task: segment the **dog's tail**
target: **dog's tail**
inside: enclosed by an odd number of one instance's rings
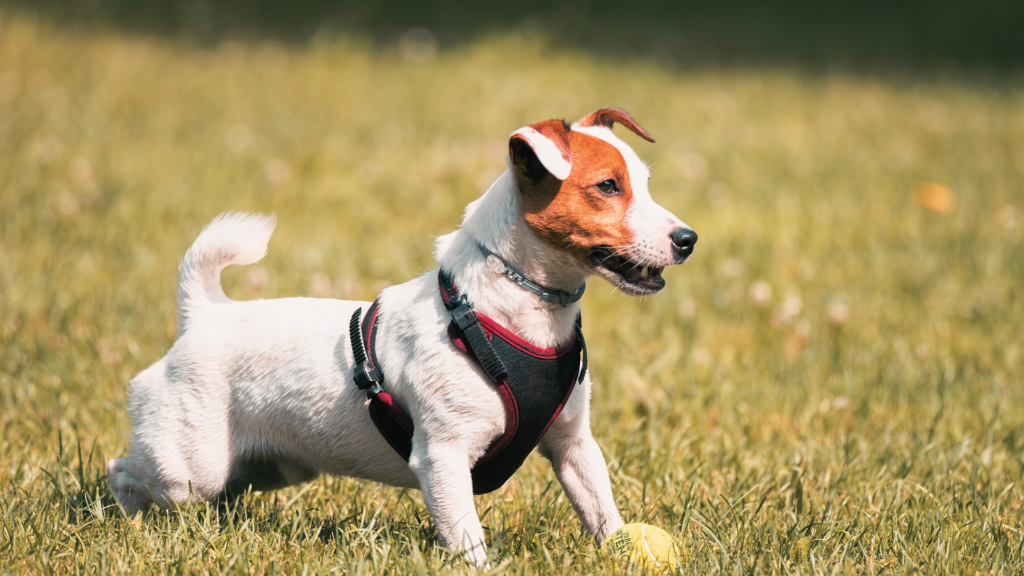
[[[178,331],[179,337],[185,330],[191,317],[201,305],[213,302],[231,302],[220,286],[220,273],[228,265],[245,265],[257,262],[266,254],[268,242],[275,226],[274,216],[229,212],[217,216],[201,233],[186,253],[179,268],[178,296]]]

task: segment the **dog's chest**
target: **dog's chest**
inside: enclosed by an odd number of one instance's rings
[[[504,430],[477,461],[472,470],[474,493],[481,494],[490,492],[502,486],[520,466],[561,412],[584,371],[585,345],[578,325],[572,339],[558,349],[537,347],[520,338],[484,315],[476,315],[476,326],[464,330],[454,321],[448,325],[448,335],[455,354],[465,355],[491,376],[486,381],[499,395],[504,411],[504,422],[497,425]],[[369,370],[380,383],[377,387],[363,377],[359,386],[370,391],[369,413],[378,430],[399,455],[409,460],[415,426],[408,413],[388,391],[387,373],[408,372],[401,366],[382,364],[378,358],[378,340],[391,322],[380,324],[380,317],[387,314],[378,300],[369,308],[357,330],[361,338],[352,337],[354,351],[365,343],[365,356],[355,353],[356,359],[365,358],[365,362],[356,365],[356,374]],[[487,369],[492,353],[504,368],[499,374]],[[484,408],[469,406],[470,412],[478,412]]]
[[[529,344],[508,333],[488,318],[481,316],[481,324],[495,352],[506,367],[507,376],[497,387],[505,409],[506,422],[504,434],[489,449],[473,468],[474,494],[488,493],[502,486],[520,466],[561,412],[578,382],[584,343],[580,333],[560,350],[541,348]],[[469,353],[465,336],[452,323],[449,327],[449,336],[453,344],[465,353]],[[475,361],[479,361],[476,355],[471,355]]]

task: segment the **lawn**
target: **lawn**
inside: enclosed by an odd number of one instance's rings
[[[624,518],[665,527],[685,550],[680,573],[931,574],[1018,574],[1024,571],[1024,251],[1024,80],[1007,73],[977,74],[943,69],[911,75],[811,69],[779,64],[689,67],[638,57],[620,58],[549,42],[538,32],[494,33],[438,50],[431,37],[413,34],[392,45],[343,34],[285,43],[255,37],[206,43],[112,28],[68,26],[9,6],[0,13],[0,571],[12,573],[476,573],[440,546],[419,493],[341,478],[322,478],[302,487],[246,496],[232,511],[199,505],[131,520],[121,517],[104,478],[104,462],[128,451],[127,382],[166,352],[175,339],[176,265],[202,226],[221,211],[275,212],[279,224],[263,263],[224,272],[225,291],[234,299],[304,296],[370,299],[382,288],[433,268],[433,238],[457,227],[463,208],[503,171],[508,134],[522,125],[554,117],[574,120],[602,106],[622,106],[656,137],[656,145],[619,131],[653,167],[652,195],[701,234],[692,260],[666,272],[667,289],[651,298],[629,298],[594,278],[582,303],[594,382],[593,423]],[[504,488],[477,501],[499,574],[620,574],[584,531],[545,460],[534,454]]]

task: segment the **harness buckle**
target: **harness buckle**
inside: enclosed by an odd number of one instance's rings
[[[450,311],[451,317],[458,327],[464,332],[479,321],[472,307],[465,301],[464,301],[454,309]],[[465,298],[460,295],[459,298]]]
[[[444,302],[445,306],[450,311],[456,310],[455,309],[468,304],[468,300],[465,294],[457,294],[457,295]]]
[[[373,389],[370,387],[377,387],[379,393],[379,383],[381,379],[378,371],[365,361],[360,363],[355,367],[353,377],[358,388],[361,390]]]

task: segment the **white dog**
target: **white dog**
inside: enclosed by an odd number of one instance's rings
[[[275,223],[268,217],[235,214],[221,215],[203,230],[181,263],[178,292],[178,338],[169,353],[132,380],[128,408],[134,428],[130,456],[107,462],[108,478],[117,499],[130,516],[152,502],[167,507],[193,499],[211,500],[233,491],[271,489],[306,482],[322,473],[358,477],[395,486],[421,489],[442,541],[482,565],[487,559],[483,530],[474,507],[475,469],[509,437],[515,418],[531,418],[531,398],[509,399],[503,384],[482,367],[480,349],[460,320],[453,322],[459,304],[495,343],[497,335],[524,351],[576,350],[561,385],[569,390],[541,415],[548,423],[517,440],[520,452],[505,465],[507,477],[535,445],[548,460],[583,523],[599,543],[624,524],[614,502],[604,457],[589,430],[590,377],[577,378],[582,335],[576,327],[583,284],[590,275],[599,274],[627,294],[651,294],[663,288],[662,267],[683,262],[693,250],[696,233],[652,200],[648,192],[649,171],[633,151],[610,131],[616,121],[652,143],[653,139],[622,110],[601,109],[571,126],[556,119],[522,128],[511,134],[507,169],[483,196],[468,206],[460,229],[437,240],[436,259],[462,297],[451,303],[439,287],[437,270],[380,293],[378,313],[362,327],[374,329],[372,360],[387,378],[371,383],[372,403],[386,398],[394,415],[408,417],[405,455],[379,430],[367,407],[367,393],[353,382],[353,371],[364,373],[357,327],[354,345],[346,328],[351,315],[370,303],[301,298],[236,302],[226,298],[218,279],[224,266],[256,263],[264,254]],[[506,371],[510,380],[518,376],[514,362]]]

